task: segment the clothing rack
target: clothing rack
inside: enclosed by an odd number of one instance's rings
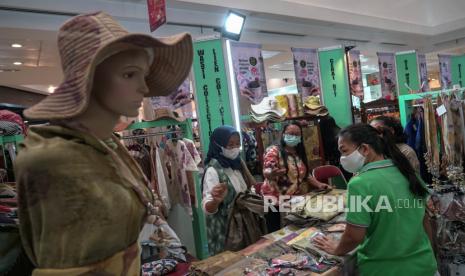
[[[193,216],[192,225],[195,243],[196,258],[200,259],[204,259],[209,256],[208,245],[206,230],[205,216],[201,207],[202,205],[202,194],[199,175],[198,172],[194,172],[195,191],[196,201],[196,205],[192,207]],[[172,132],[183,133],[184,137],[191,140],[193,139],[193,135],[192,120],[190,119],[180,122],[173,119],[163,119],[154,121],[133,123],[126,128],[126,130],[153,128],[159,127],[178,126],[182,131],[171,131]],[[185,229],[185,225],[186,221],[180,221],[179,223],[181,228]],[[161,133],[166,134],[170,131],[164,132],[157,133],[159,136]],[[173,224],[173,228],[176,228]]]
[[[400,119],[403,127],[405,127],[407,124],[409,114],[411,114],[411,108],[413,107],[412,102],[412,101],[417,100],[421,100],[428,96],[435,98],[443,93],[445,93],[449,94],[452,92],[461,92],[465,91],[465,87],[460,89],[453,89],[438,91],[427,92],[412,94],[402,95],[398,97],[399,106],[400,114]]]
[[[183,131],[165,131],[167,132],[163,132],[151,133],[138,135],[126,136],[121,137],[121,139],[129,139],[146,138],[156,136],[164,135],[169,134],[184,134]]]

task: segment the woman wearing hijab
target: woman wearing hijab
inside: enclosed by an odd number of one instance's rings
[[[226,231],[228,216],[236,195],[247,190],[250,182],[250,175],[239,156],[241,150],[240,133],[230,126],[222,126],[215,129],[211,135],[208,153],[205,161],[206,169],[203,184],[203,200],[202,204],[204,212],[207,214],[207,231],[208,243],[210,254],[217,254],[224,251],[226,236]]]
[[[73,17],[63,25],[58,33],[58,42],[64,75],[64,80],[56,90],[42,101],[24,112],[27,118],[50,121],[50,125],[31,127],[16,160],[15,169],[19,198],[19,210],[21,239],[26,252],[36,268],[32,275],[140,275],[140,248],[138,244],[139,233],[146,222],[158,220],[155,197],[141,169],[125,148],[112,133],[121,116],[133,117],[138,115],[138,111],[144,97],[166,96],[176,89],[186,78],[190,70],[193,57],[192,39],[186,34],[164,40],[156,39],[150,35],[130,34],[110,16],[102,11]]]

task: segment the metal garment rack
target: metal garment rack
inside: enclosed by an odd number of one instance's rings
[[[450,93],[455,91],[459,92],[463,92],[465,89],[463,88],[461,89],[453,89],[438,91],[420,93],[412,94],[402,95],[398,97],[400,116],[401,123],[404,128],[407,124],[408,120],[411,113],[411,109],[413,106],[411,101],[415,100],[419,100],[423,99],[427,96],[431,96],[432,98],[436,98],[439,94],[445,93],[450,94]]]
[[[192,225],[195,242],[196,257],[199,259],[204,259],[209,256],[207,235],[206,230],[205,215],[201,207],[202,205],[202,194],[199,175],[197,171],[193,173],[194,178],[196,202],[196,206],[192,206],[193,218]],[[192,120],[188,119],[182,122],[177,121],[173,119],[162,119],[155,121],[134,123],[128,126],[126,130],[142,129],[149,128],[173,126],[178,126],[183,133],[185,138],[193,140],[193,135]]]

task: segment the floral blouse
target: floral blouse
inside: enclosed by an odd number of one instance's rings
[[[261,189],[263,195],[271,195],[275,196],[284,195],[293,195],[306,193],[308,190],[308,185],[305,178],[307,171],[307,169],[303,161],[299,156],[289,154],[287,161],[288,166],[286,175],[281,176],[271,180],[266,179]],[[277,168],[281,169],[285,168],[284,160],[281,154],[279,146],[271,146],[266,151],[264,158],[263,171],[272,170]]]

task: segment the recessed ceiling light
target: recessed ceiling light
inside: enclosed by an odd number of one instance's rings
[[[22,48],[23,46],[22,45],[17,43],[13,43],[11,46],[11,47],[16,48]]]
[[[15,65],[22,65],[22,62],[17,61],[17,62],[12,63]]]
[[[55,91],[56,87],[52,85],[51,84],[48,88],[48,92],[51,93],[53,93]]]

